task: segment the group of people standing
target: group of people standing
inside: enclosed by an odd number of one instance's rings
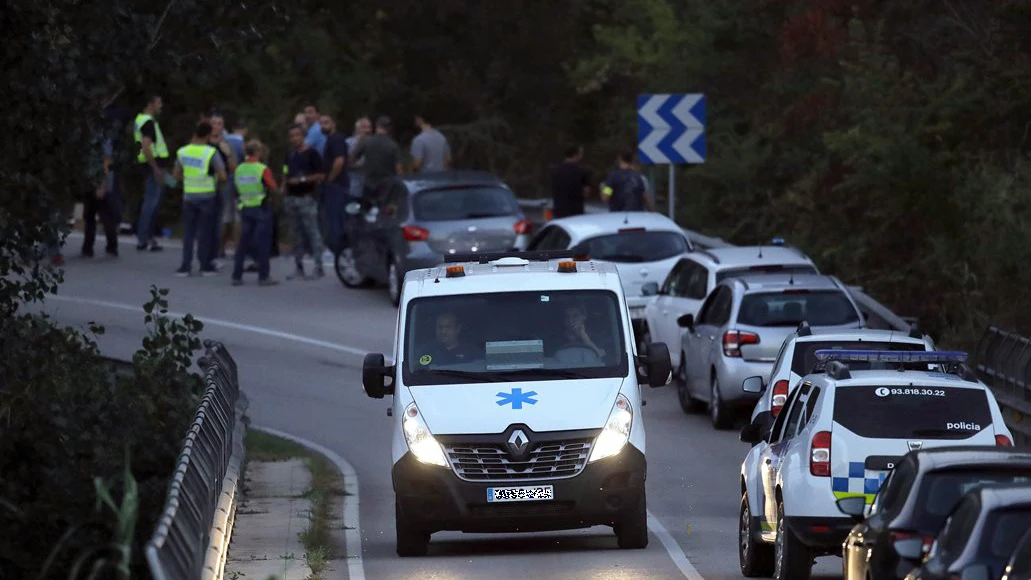
[[[356,120],[351,136],[339,133],[333,115],[321,114],[314,105],[306,106],[286,132],[289,148],[282,165],[281,188],[268,165],[269,148],[258,139],[249,139],[246,123],[237,120],[228,133],[224,116],[217,113],[202,115],[194,129],[190,142],[173,153],[169,148],[157,119],[164,105],[160,96],[151,96],[132,124],[136,164],[143,181],[143,197],[136,226],[138,251],[160,252],[157,218],[165,188],[182,185],[183,258],[176,276],[191,276],[195,253],[201,276],[215,275],[239,223],[239,240],[234,253],[232,284],[241,285],[247,255],[255,262],[245,270],[257,271],[260,286],[279,284],[270,275],[269,259],[279,253],[278,220],[284,218],[291,233],[295,271],[288,279],[310,279],[324,276],[323,257],[325,247],[336,253],[345,247],[345,208],[354,200],[364,204],[377,200],[406,172],[400,147],[392,136],[392,123],[388,117],[379,117],[374,126],[367,116]],[[120,212],[111,142],[105,141],[104,154],[105,179],[94,192],[87,194],[84,206],[86,229],[82,255],[91,257],[98,215],[108,239],[107,253],[117,257],[117,228]],[[452,161],[449,141],[421,115],[415,119],[420,132],[411,145],[411,173],[449,169]],[[304,255],[311,255],[315,265],[311,277],[305,273]]]
[[[584,154],[583,147],[579,145],[572,145],[565,150],[563,162],[554,166],[551,173],[553,202],[552,209],[552,217],[559,218],[585,214],[585,201],[590,198],[595,188],[591,173],[582,163]],[[606,202],[610,211],[654,211],[654,202],[649,182],[641,173],[633,152],[623,152],[617,156],[616,167],[597,187],[600,199]]]

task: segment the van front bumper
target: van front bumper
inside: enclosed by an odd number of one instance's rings
[[[392,468],[393,486],[398,507],[408,521],[429,533],[448,530],[475,533],[500,532],[528,532],[583,528],[599,525],[616,525],[638,513],[645,496],[646,462],[644,454],[628,443],[619,455],[588,464],[577,476],[562,479],[474,482],[461,480],[452,469],[420,463],[411,453],[406,453]],[[487,503],[487,487],[517,487],[551,485],[554,489],[554,499],[546,501]]]

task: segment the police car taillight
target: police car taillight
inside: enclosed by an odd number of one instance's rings
[[[996,445],[998,446],[1009,447],[1013,445],[1012,441],[1008,437],[1004,435],[996,435],[995,437]]]
[[[811,444],[810,472],[813,476],[826,477],[830,477],[831,443],[831,433],[827,431],[822,431],[814,434]]]
[[[527,220],[524,219],[517,222],[513,225],[514,232],[518,235],[528,235],[531,231],[531,223]]]
[[[773,387],[772,394],[772,399],[771,412],[773,417],[777,417],[781,411],[786,401],[788,394],[788,388],[789,384],[787,380],[782,379],[776,382]]]
[[[740,347],[744,345],[753,344],[759,344],[760,340],[759,335],[754,333],[732,330],[724,333],[722,340],[724,355],[730,357],[741,357]]]

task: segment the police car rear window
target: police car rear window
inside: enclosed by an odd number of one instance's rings
[[[716,285],[729,278],[760,274],[817,274],[818,272],[816,268],[812,266],[800,265],[757,265],[741,268],[732,268],[719,271],[716,275]]]
[[[970,438],[991,425],[991,413],[985,392],[981,389],[937,386],[931,387],[910,387],[865,385],[838,388],[835,392],[834,422],[862,437],[884,439],[901,439],[906,438],[959,440]]]
[[[937,531],[965,493],[985,486],[1012,484],[1031,484],[1031,465],[1020,467],[1000,469],[970,468],[941,470],[927,473],[922,480],[917,494],[913,512],[913,520],[904,525],[924,533],[932,533]]]
[[[797,341],[795,347],[792,360],[792,372],[800,376],[804,376],[811,373],[817,362],[815,355],[816,350],[831,349],[864,350],[925,351],[924,343],[879,342],[865,341],[817,341],[807,342]],[[864,370],[870,367],[872,363],[850,361],[848,365],[851,370]],[[924,363],[924,368],[928,367]]]

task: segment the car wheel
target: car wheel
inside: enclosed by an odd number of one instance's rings
[[[686,370],[685,355],[681,352],[681,362],[678,367],[677,376],[677,388],[678,400],[681,408],[685,414],[692,414],[698,412],[701,406],[699,401],[692,396],[689,389]]]
[[[740,511],[739,534],[739,560],[741,572],[745,577],[770,577],[774,571],[774,551],[773,547],[761,541],[759,531],[755,528],[746,493],[742,497]]]
[[[396,551],[399,557],[418,557],[427,555],[430,534],[410,523],[404,516],[399,504],[395,501]]]
[[[624,549],[642,549],[647,547],[648,543],[647,512],[645,495],[643,491],[638,504],[634,509],[622,522],[613,526],[619,548]]]
[[[720,430],[729,429],[733,424],[734,418],[731,412],[720,396],[720,391],[718,378],[714,375],[711,382],[711,393],[709,407],[711,420],[714,428]]]
[[[345,248],[334,255],[334,268],[338,278],[347,288],[360,288],[368,286],[372,281],[363,275],[358,268],[351,248]]]
[[[395,260],[391,257],[388,264],[388,291],[390,299],[394,306],[399,306],[401,297],[402,279]]]
[[[784,524],[784,512],[782,503],[778,502],[777,508],[778,512],[777,533],[774,549],[774,569],[773,576],[774,580],[810,580],[813,561],[813,556],[809,548],[799,541]]]

